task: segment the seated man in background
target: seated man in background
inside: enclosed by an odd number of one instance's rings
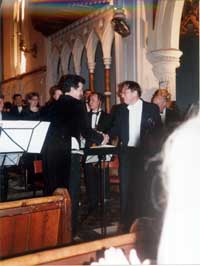
[[[89,206],[88,207],[88,213],[90,213],[95,210],[97,209],[100,192],[100,171],[98,165],[98,157],[96,156],[87,156],[84,161],[85,161],[84,168],[84,172],[86,184],[86,188]],[[88,112],[88,118],[91,128],[99,132],[107,133],[110,123],[110,115],[106,113],[106,112],[102,110],[103,99],[103,95],[99,93],[95,92],[90,95],[89,100],[89,104],[90,112]],[[109,170],[107,166],[106,170],[105,191],[105,197],[109,199],[109,185],[108,172]],[[87,140],[85,146],[87,147],[91,147],[94,143],[90,142],[92,141]]]
[[[161,120],[164,126],[168,127],[171,126],[175,126],[180,120],[180,116],[177,110],[178,109],[172,109],[171,106],[171,94],[166,90],[168,89],[158,89],[154,94],[151,101],[159,107],[161,118]]]
[[[24,108],[23,103],[22,95],[18,93],[16,94],[14,94],[13,97],[13,105],[11,109],[11,112],[10,112],[12,116],[12,119],[17,120],[21,120],[21,116],[23,108]]]

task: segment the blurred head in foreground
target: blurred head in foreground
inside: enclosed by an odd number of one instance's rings
[[[199,228],[200,220],[200,195],[199,191],[200,183],[200,162],[199,158],[200,144],[200,114],[198,113],[196,117],[191,118],[182,125],[170,135],[165,144],[162,155],[163,159],[162,170],[162,175],[164,188],[167,194],[167,204],[159,247],[157,264],[200,264],[200,258],[199,246],[200,232]]]

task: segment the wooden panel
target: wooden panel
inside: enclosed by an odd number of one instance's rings
[[[92,263],[90,262],[98,261],[98,259],[104,257],[104,252],[105,248],[102,248],[102,249],[86,253],[80,255],[74,256],[59,260],[43,264],[41,265],[52,265],[56,266],[63,265],[89,265]],[[133,243],[125,245],[121,245],[121,247],[119,242],[118,245],[115,247],[119,247],[123,249],[124,253],[128,256],[130,251],[133,247]]]
[[[42,212],[35,213],[31,214],[31,222],[29,234],[29,250],[33,250],[52,246],[56,246],[58,237],[58,231],[59,219],[60,211],[58,208],[57,210],[53,210]]]
[[[59,248],[48,251],[39,252],[31,255],[28,255],[6,260],[1,261],[1,266],[11,266],[15,265],[19,266],[42,265],[68,265],[81,264],[86,261],[90,261],[92,258],[96,258],[97,250],[99,253],[99,250],[113,246],[114,247],[120,247],[128,251],[133,248],[136,238],[136,234],[130,233],[132,234],[127,234],[109,238],[104,239],[90,242],[71,246],[67,247]]]
[[[65,189],[59,189],[55,191],[55,196],[24,200],[12,202],[7,202],[0,204],[0,257],[12,256],[23,253],[55,246],[68,243],[71,241],[71,203],[68,191]]]
[[[0,221],[0,233],[1,231],[0,238],[0,256],[7,256],[10,254],[17,253],[21,253],[25,251],[27,247],[26,239],[27,237],[27,231],[29,218],[28,215],[21,215],[19,216],[2,218]]]
[[[49,204],[50,202],[54,202],[54,203],[59,201],[63,201],[63,196],[57,194],[56,196],[52,196],[44,197],[35,198],[20,200],[8,202],[2,202],[0,205],[0,210],[3,210],[21,207],[32,206],[38,204],[42,204],[44,203]]]
[[[14,229],[13,223],[14,225],[14,221],[11,217],[7,217],[0,220],[0,254],[1,257],[4,256],[8,255],[10,252],[10,248],[11,250],[10,243],[12,242],[12,238]],[[12,230],[8,230],[9,227]]]
[[[15,224],[12,241],[13,245],[13,248],[11,254],[13,253],[14,254],[22,253],[27,250],[27,239],[29,228],[30,219],[30,215],[28,214],[24,215],[15,216]]]

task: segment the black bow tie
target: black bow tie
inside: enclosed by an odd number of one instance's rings
[[[92,116],[93,114],[97,115],[102,111],[97,111],[99,112],[92,112]]]

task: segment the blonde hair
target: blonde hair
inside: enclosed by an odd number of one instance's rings
[[[189,120],[183,124],[169,136],[164,147],[162,155],[163,159],[162,170],[162,176],[164,185],[167,195],[167,205],[158,253],[158,264],[200,264],[199,242],[200,236],[199,226],[200,222],[200,195],[199,191],[200,183],[200,165],[199,161],[200,139],[200,113],[197,116]]]
[[[152,99],[158,96],[165,98],[165,99],[167,102],[171,101],[171,95],[168,91],[167,89],[158,89],[158,91],[157,89],[153,95]]]

